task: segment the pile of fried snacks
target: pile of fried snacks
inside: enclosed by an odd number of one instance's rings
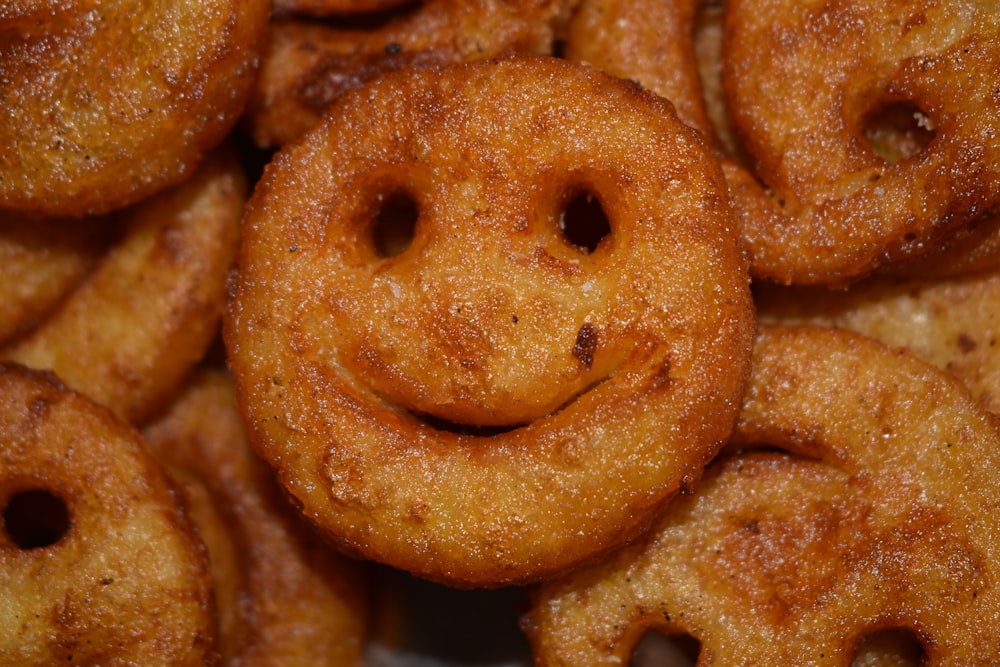
[[[1000,124],[1000,0],[423,0],[9,0],[0,9],[0,665],[22,666],[431,667],[983,666],[1000,664]]]

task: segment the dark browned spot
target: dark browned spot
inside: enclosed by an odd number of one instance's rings
[[[575,343],[572,349],[572,353],[584,367],[589,371],[592,366],[595,352],[598,342],[598,329],[591,324],[585,322],[579,329]]]
[[[4,530],[11,541],[20,548],[25,550],[50,546],[64,537],[70,528],[69,512],[62,498],[45,489],[29,489],[15,494],[9,501],[3,512]]]
[[[31,415],[37,418],[44,419],[48,414],[51,402],[47,397],[37,397],[29,403],[29,410]]]
[[[965,333],[960,333],[957,338],[957,343],[962,352],[967,354],[975,350],[977,346],[975,340]]]
[[[685,475],[680,480],[679,489],[680,495],[690,495],[694,493],[696,481],[691,475]]]
[[[920,12],[907,18],[907,19],[904,25],[904,32],[908,33],[909,32],[926,24],[927,22],[927,17],[924,12]]]
[[[424,50],[406,51],[402,45],[389,42],[380,51],[343,54],[326,51],[316,64],[301,74],[294,89],[296,100],[309,110],[319,115],[323,113],[329,105],[345,93],[389,72],[409,68],[425,68],[439,64],[448,58],[440,49],[429,48]]]

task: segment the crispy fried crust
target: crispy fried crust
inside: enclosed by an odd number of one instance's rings
[[[73,3],[48,1],[49,11],[15,2],[6,30],[0,13],[0,146],[0,210],[71,216],[93,215],[132,204],[188,177],[201,162],[205,153],[219,144],[232,129],[243,110],[253,81],[270,10],[268,0],[188,0],[139,4],[117,0],[77,0]]]
[[[231,379],[224,370],[202,369],[195,374],[166,414],[143,430],[158,457],[180,472],[190,493],[195,524],[207,539],[215,586],[220,592],[219,609],[222,626],[219,641],[223,664],[247,667],[281,665],[356,667],[362,664],[362,651],[367,630],[366,579],[361,565],[324,546],[283,494],[270,471],[251,450],[235,400]]]
[[[52,375],[0,363],[0,504],[4,509],[4,530],[0,532],[0,663],[7,665],[212,665],[214,630],[213,608],[206,556],[162,471],[139,435],[109,412],[63,386]],[[23,522],[59,529],[42,510],[48,504],[37,501],[28,508],[12,509],[33,491],[58,500],[68,513],[69,524],[54,543],[21,540],[14,527]]]
[[[524,623],[541,665],[596,665],[615,657],[626,663],[632,647],[647,629],[689,634],[701,643],[700,665],[849,665],[863,639],[888,628],[905,628],[921,644],[929,665],[992,665],[1000,659],[997,515],[1000,493],[995,473],[1000,455],[996,418],[983,410],[955,379],[904,351],[891,349],[861,335],[820,328],[762,329],[754,355],[754,371],[733,441],[733,449],[778,448],[802,458],[794,460],[775,454],[739,454],[721,464],[694,493],[669,508],[653,531],[606,562],[541,588]]]
[[[892,346],[907,347],[920,357],[949,372],[962,381],[979,401],[993,412],[1000,413],[1000,308],[1000,272],[994,271],[942,280],[910,280],[871,279],[854,284],[848,290],[830,290],[818,287],[754,286],[759,322],[770,325],[810,324],[843,328],[874,337]]]
[[[248,188],[246,177],[229,146],[214,152],[192,178],[120,213],[124,236],[101,259],[97,267],[36,327],[0,349],[0,358],[16,361],[35,368],[54,370],[63,380],[130,421],[140,422],[166,403],[217,335],[225,303],[225,280],[238,243],[239,227]]]
[[[663,502],[694,479],[728,433],[745,379],[753,320],[744,260],[718,168],[698,139],[660,99],[599,71],[552,58],[515,57],[388,76],[342,99],[323,125],[274,160],[248,206],[225,337],[243,411],[256,444],[309,515],[344,547],[435,580],[463,586],[488,586],[538,579],[619,545],[640,530]],[[393,193],[412,199],[419,211],[412,240],[402,253],[382,256],[373,238],[380,207]],[[596,198],[611,228],[591,252],[571,242],[560,228],[569,200]]]
[[[781,282],[826,282],[866,273],[879,264],[920,253],[937,244],[950,231],[976,218],[1000,200],[1000,146],[995,139],[1000,129],[1000,91],[994,83],[1000,76],[1000,7],[996,2],[876,1],[843,0],[812,6],[781,0],[762,2],[737,0],[727,5],[725,83],[734,123],[755,163],[755,174],[769,189],[768,195],[747,175],[731,179],[738,208],[745,212],[743,228],[754,254],[755,274]],[[914,104],[935,139],[913,156],[891,163],[875,155],[864,136],[868,119],[891,103]]]
[[[65,220],[38,221],[11,216],[0,221],[0,264],[3,268],[4,281],[0,281],[0,345],[10,342],[15,336],[36,327],[86,276],[97,264],[114,237],[115,226],[111,220],[95,221],[86,225],[67,225]]]

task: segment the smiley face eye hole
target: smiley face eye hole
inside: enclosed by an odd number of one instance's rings
[[[866,636],[859,644],[855,652],[852,663],[852,667],[867,667],[875,665],[891,664],[900,667],[920,667],[926,664],[926,652],[924,646],[916,635],[911,629],[903,627],[896,627],[876,631]],[[891,663],[886,660],[891,658]]]
[[[935,128],[931,117],[914,103],[907,101],[894,101],[875,107],[862,120],[862,134],[868,146],[873,153],[889,164],[895,164],[915,156],[927,147],[935,137]]]
[[[570,193],[559,215],[558,228],[564,240],[585,254],[594,253],[601,241],[611,234],[611,225],[598,197],[589,190],[581,189]]]
[[[701,644],[697,639],[687,633],[669,634],[651,629],[644,634],[633,650],[628,667],[695,667],[701,650]]]
[[[71,526],[68,508],[64,500],[54,493],[45,489],[28,489],[14,494],[8,501],[3,510],[3,528],[9,540],[22,550],[26,550],[51,546],[63,538],[69,531]]]
[[[372,240],[377,256],[383,259],[394,257],[407,249],[412,243],[419,214],[419,208],[414,198],[405,190],[394,190],[382,198],[379,206],[375,213],[372,229]]]

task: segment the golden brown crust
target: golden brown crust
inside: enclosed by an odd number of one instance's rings
[[[0,264],[3,268],[3,280],[0,284],[0,344],[7,343],[17,335],[36,327],[94,268],[114,237],[115,226],[111,220],[96,220],[86,225],[72,225],[63,220],[30,220],[12,216],[0,220]]]
[[[4,509],[4,530],[0,531],[0,662],[7,665],[43,664],[162,665],[211,665],[214,619],[206,556],[162,471],[137,433],[99,406],[65,388],[51,375],[0,363],[0,504]],[[39,501],[23,509],[11,509],[31,491],[63,504],[70,524],[39,542],[19,538],[15,526],[23,521],[36,527],[50,524],[42,510],[47,504]]]
[[[958,3],[844,0],[816,3],[751,0],[726,2],[722,67],[728,114],[753,170],[720,151],[752,257],[753,276],[781,283],[848,283],[878,268],[928,252],[996,205],[1000,195],[995,136],[1000,126],[1000,99],[993,83],[1000,75],[1000,21],[995,6],[967,0]],[[568,56],[596,63],[619,76],[633,79],[675,103],[682,118],[711,137],[714,132],[700,90],[694,37],[701,0],[648,3],[583,0],[583,10],[569,33]],[[870,128],[872,120],[897,108],[911,108],[933,141],[902,156],[881,156],[879,143],[893,143]]]
[[[626,663],[632,646],[648,628],[689,634],[702,644],[698,665],[851,665],[855,650],[866,636],[890,628],[906,629],[921,644],[929,665],[989,665],[998,662],[1000,602],[996,509],[1000,496],[995,474],[1000,442],[996,418],[981,409],[955,379],[900,350],[894,350],[859,335],[818,328],[791,328],[760,331],[754,357],[754,371],[733,442],[734,448],[777,448],[802,456],[798,461],[774,454],[735,455],[706,477],[695,493],[672,506],[653,531],[603,564],[543,587],[524,623],[535,645],[538,665],[595,665],[616,657]]]
[[[7,29],[30,29],[31,24],[40,25],[62,13],[70,11],[75,4],[75,0],[6,0],[0,7],[0,30]]]
[[[955,231],[936,248],[910,259],[888,264],[875,275],[924,280],[935,279],[945,281],[979,273],[1000,270],[1000,209],[994,209],[980,216],[972,223]]]
[[[980,402],[993,412],[1000,413],[1000,313],[995,305],[1000,302],[1000,273],[995,271],[943,280],[911,280],[870,279],[853,284],[847,290],[831,290],[821,287],[789,287],[761,284],[754,287],[759,322],[769,325],[809,324],[842,328],[870,336],[894,347],[906,347],[922,358],[960,379]]]
[[[160,458],[181,471],[195,497],[190,502],[200,511],[194,515],[197,528],[213,537],[208,544],[216,588],[228,593],[218,599],[221,620],[220,649],[223,664],[268,667],[276,664],[335,667],[357,667],[362,664],[362,651],[367,630],[366,580],[361,566],[324,546],[283,495],[270,470],[252,453],[235,400],[231,378],[224,370],[203,369],[196,372],[167,413],[144,429],[144,434]],[[213,521],[213,509],[221,518],[222,526]]]
[[[1000,127],[1000,96],[993,82],[1000,76],[1000,15],[994,2],[876,2],[842,1],[809,8],[780,0],[747,3],[740,0],[727,4],[725,84],[734,122],[768,194],[746,176],[731,180],[738,208],[744,211],[744,231],[752,250],[757,275],[782,282],[826,282],[861,275],[881,264],[927,251],[949,233],[995,205],[1000,195],[996,135]],[[868,117],[895,103],[914,105],[935,137],[930,144],[912,156],[891,164],[874,154],[863,137]]]
[[[703,97],[695,52],[695,27],[698,19],[700,0],[643,1],[627,0],[581,0],[568,25],[565,52],[567,59],[588,63],[621,78],[631,80],[671,101],[682,121],[703,132],[707,141],[712,141],[714,137]]]
[[[239,227],[248,187],[242,167],[227,146],[212,153],[192,178],[119,213],[125,233],[81,284],[38,326],[0,348],[0,357],[36,368],[54,370],[62,380],[132,422],[140,422],[164,405],[217,335],[225,303],[225,280],[238,243]]]
[[[506,51],[523,51],[551,55],[557,30],[566,12],[567,0],[430,0],[411,8],[374,29],[351,28],[302,19],[276,20],[271,23],[261,69],[245,119],[250,134],[259,146],[279,146],[292,141],[317,124],[326,108],[340,95],[384,73],[401,69],[434,66],[449,62],[474,60],[492,57]]]
[[[225,335],[240,400],[255,443],[308,514],[345,547],[429,578],[464,586],[490,586],[542,578],[618,545],[641,529],[657,507],[695,477],[728,432],[745,377],[753,319],[743,255],[717,166],[699,140],[660,99],[599,71],[552,58],[519,56],[389,76],[343,98],[322,126],[272,161],[248,208]],[[399,255],[380,256],[372,237],[381,201],[401,192],[419,209],[413,240]],[[559,226],[568,201],[585,193],[595,197],[606,214],[610,231],[591,252],[569,241]]]
[[[254,77],[269,13],[269,0],[188,0],[137,5],[119,0],[77,0],[71,7],[38,19],[39,8],[14,9],[9,28],[0,31],[0,107],[5,110],[0,126],[0,210],[72,216],[90,215],[117,209],[151,195],[188,177],[209,150],[218,145],[234,126],[245,105]]]

